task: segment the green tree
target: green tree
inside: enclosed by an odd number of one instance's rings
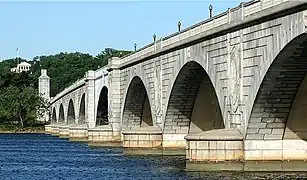
[[[44,102],[43,100],[38,94],[37,90],[32,86],[27,86],[19,87],[11,85],[10,86],[6,88],[2,88],[0,94],[0,112],[2,119],[4,118],[11,123],[13,123],[18,122],[18,123],[22,128],[26,126],[32,126],[36,121],[36,114],[39,108],[40,107],[44,106]]]

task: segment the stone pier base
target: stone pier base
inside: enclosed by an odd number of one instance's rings
[[[94,128],[88,129],[88,144],[91,146],[100,146],[111,147],[116,146],[114,147],[122,146],[122,144],[120,136],[120,132],[113,132],[113,128],[109,125],[104,125],[106,126],[99,126]]]
[[[61,124],[57,127],[59,127],[59,137],[62,138],[69,138],[69,125],[65,124]]]
[[[245,140],[244,145],[244,161],[245,159],[244,171],[307,171],[307,143],[305,140],[297,139],[286,139],[282,140]]]
[[[50,133],[55,136],[59,136],[59,125],[57,124],[51,124],[50,127],[51,130]]]
[[[218,130],[213,130],[195,134],[190,134],[185,137],[186,141],[186,152],[187,166],[187,170],[203,170],[208,171],[219,170],[242,170],[243,155],[243,137],[241,133],[237,130],[233,129],[216,129]],[[234,163],[238,165],[234,166]],[[200,165],[203,168],[199,168]]]
[[[294,171],[307,171],[307,143],[305,140],[295,139],[273,140],[244,140],[240,132],[233,129],[221,129],[219,130],[213,130],[195,134],[190,134],[185,137],[187,145],[186,150],[186,158],[187,160],[186,169],[190,171],[266,171],[277,171],[281,172]]]
[[[69,140],[72,141],[80,141],[84,142],[88,140],[88,129],[86,124],[83,124],[79,125],[73,125],[69,127]]]
[[[52,124],[47,124],[49,125],[45,125],[45,133],[48,134],[52,134]]]
[[[151,127],[143,127],[135,129],[126,130],[122,132],[123,136],[123,148],[125,148],[124,153],[127,154],[161,154],[162,152],[162,132],[159,127],[155,127],[149,126]]]

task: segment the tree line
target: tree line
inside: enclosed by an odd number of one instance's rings
[[[19,59],[15,58],[4,60],[0,62],[0,124],[13,124],[20,127],[31,126],[36,123],[36,115],[38,108],[47,106],[45,102],[38,94],[38,79],[41,69],[47,69],[48,76],[51,78],[50,83],[50,95],[52,97],[77,80],[83,77],[87,70],[95,70],[108,64],[108,58],[115,57],[122,57],[132,52],[128,51],[118,50],[115,49],[107,48],[96,56],[85,53],[76,52],[72,53],[63,53],[63,52],[53,55],[34,56],[33,60]],[[31,68],[29,72],[15,73],[10,72],[11,67],[16,67],[18,62],[22,62],[25,61],[31,64]]]

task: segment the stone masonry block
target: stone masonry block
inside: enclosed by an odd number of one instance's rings
[[[139,136],[137,135],[130,134],[125,136],[131,136],[128,138],[132,141],[137,141],[139,138]]]
[[[265,134],[264,139],[267,140],[281,140],[283,136],[282,134]]]
[[[226,141],[225,149],[228,150],[236,150],[234,149],[242,150],[243,148],[243,141]]]
[[[279,150],[273,149],[275,150],[262,150],[261,154],[262,156],[261,155],[262,159],[260,159],[266,161],[273,160],[282,160],[282,154],[283,154],[281,149]]]
[[[282,148],[282,144],[283,144],[282,140],[261,140],[253,142],[256,144],[256,149],[261,150],[281,150]]]
[[[259,130],[259,134],[271,134],[272,130],[271,128],[263,128],[265,129],[261,128]]]
[[[284,133],[284,129],[283,128],[281,129],[274,129],[276,128],[272,129],[272,134],[276,134],[281,135]]]
[[[210,150],[217,149],[217,141],[209,141],[209,148]]]
[[[260,117],[256,118],[250,118],[250,122],[254,123],[258,123],[262,122],[262,118]]]
[[[190,149],[197,149],[197,141],[189,141],[189,143],[190,145],[189,144]]]
[[[246,140],[247,140],[256,139],[254,140],[264,139],[264,134],[247,134],[246,136]]]
[[[209,142],[207,141],[197,141],[197,149],[203,149],[204,150],[205,149],[209,149]]]
[[[265,123],[254,123],[250,122],[249,124],[249,128],[265,128],[267,124]]]
[[[270,123],[274,122],[275,118],[271,118],[263,117],[261,120],[261,122],[268,123]]]
[[[216,149],[221,150],[225,150],[226,145],[226,141],[216,141]]]
[[[198,160],[209,160],[209,150],[199,149],[197,151],[197,156]]]
[[[285,127],[285,124],[283,123],[268,123],[267,126],[267,128],[281,128]]]
[[[251,114],[251,118],[255,118],[264,117],[269,117],[270,113],[266,113],[262,112],[264,113],[253,113]]]
[[[150,135],[144,134],[140,135],[139,136],[139,140],[144,141],[149,141],[150,139]]]
[[[306,150],[293,150],[293,149],[291,150],[283,149],[282,154],[283,152],[283,160],[293,160],[293,161],[297,160],[301,161],[303,160],[307,160],[307,155]]]
[[[261,158],[262,156],[262,151],[260,150],[255,149],[257,150],[245,150],[244,153],[244,160],[248,161],[251,160],[258,160],[263,158]]]
[[[284,139],[283,142],[283,149],[286,150],[306,150],[307,152],[307,142],[303,140],[290,139],[288,140],[289,139]]]
[[[247,130],[247,134],[257,134],[259,132],[259,128],[248,128]]]

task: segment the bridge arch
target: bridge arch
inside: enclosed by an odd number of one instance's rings
[[[246,135],[246,139],[253,140],[262,140],[271,139],[275,140],[290,139],[300,139],[307,140],[307,96],[305,95],[307,92],[307,33],[303,33],[292,40],[284,47],[272,62],[261,80],[257,89],[257,95],[254,101],[250,116],[248,120]]]
[[[52,110],[51,123],[57,123],[56,109],[54,106]]]
[[[67,124],[74,124],[75,120],[75,113],[74,104],[71,98],[69,101],[67,115]]]
[[[148,95],[147,90],[142,80],[139,76],[134,76],[131,80],[128,87],[124,97],[124,104],[122,114],[122,124],[123,128],[137,128],[150,126],[154,126],[154,123],[152,115],[151,104]]]
[[[196,133],[214,129],[219,129],[225,127],[221,110],[217,96],[213,85],[208,74],[206,72],[204,68],[198,63],[194,61],[189,61],[181,68],[173,84],[168,101],[164,123],[163,130],[165,134],[171,133],[180,134]]]
[[[59,115],[58,122],[61,123],[65,123],[64,114],[64,110],[62,102],[60,105],[59,111]]]
[[[108,119],[108,88],[105,86],[103,86],[100,92],[97,108],[96,119],[96,126],[107,125],[109,124]]]
[[[81,98],[79,110],[79,113],[78,124],[84,124],[85,122],[85,94],[83,94]]]

